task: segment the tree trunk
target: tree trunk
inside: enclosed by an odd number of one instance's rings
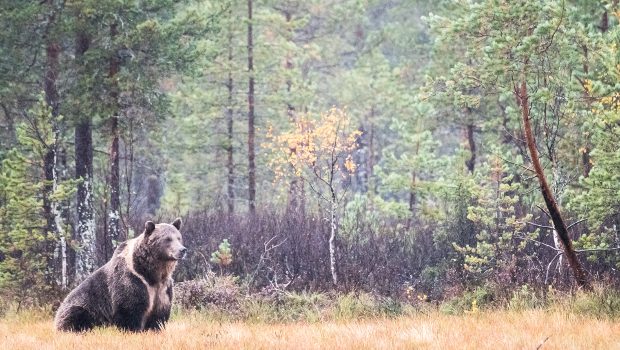
[[[539,158],[535,140],[530,123],[529,106],[527,84],[524,76],[521,82],[520,90],[517,94],[517,98],[519,102],[522,114],[522,120],[524,128],[526,141],[532,162],[544,200],[559,238],[562,243],[564,249],[564,253],[573,272],[578,285],[586,289],[591,289],[587,276],[577,257],[568,234],[567,227],[561,215],[559,208],[548,184],[542,167]]]
[[[467,168],[470,173],[473,174],[475,169],[476,153],[475,134],[474,135],[475,130],[475,126],[471,123],[467,124],[466,128],[467,138],[469,146],[470,154],[470,159],[467,160],[466,163]]]
[[[97,265],[96,260],[96,239],[95,230],[96,226],[95,222],[93,202],[93,160],[92,129],[90,116],[84,118],[78,122],[75,128],[75,135],[76,179],[81,179],[77,188],[77,211],[76,240],[79,245],[76,255],[75,270],[76,268],[76,282],[80,282],[93,272]]]
[[[53,190],[56,180],[56,157],[58,129],[57,122],[57,118],[59,115],[59,97],[56,84],[59,66],[59,61],[60,45],[55,42],[50,42],[46,48],[46,68],[44,80],[44,90],[46,103],[51,109],[51,118],[50,122],[52,127],[53,139],[51,144],[46,144],[46,153],[44,156],[44,166],[45,180],[43,204],[46,218],[46,228],[47,232],[57,234],[57,228],[55,224],[54,211],[54,204],[51,198],[53,194]]]
[[[583,135],[584,141],[584,145],[580,150],[581,154],[581,158],[583,169],[583,173],[584,179],[588,177],[592,167],[591,158],[590,156],[591,148],[590,136],[589,133]],[[584,60],[583,65],[584,73],[587,77],[589,74],[588,53],[588,49],[587,45],[583,45],[584,56]],[[591,110],[591,98],[588,93],[584,88],[584,99],[587,105],[587,110]]]
[[[59,43],[52,39],[47,45],[46,50],[46,67],[44,83],[45,100],[47,104],[51,109],[51,120],[50,120],[53,137],[52,143],[46,146],[47,149],[44,158],[45,185],[43,202],[46,219],[46,229],[48,234],[52,234],[57,241],[57,250],[60,250],[61,268],[61,272],[60,285],[63,290],[67,288],[67,275],[66,242],[64,235],[61,211],[59,207],[60,203],[52,198],[57,189],[59,179],[57,171],[58,153],[60,138],[60,130],[58,117],[60,113],[60,100],[57,86],[57,82],[59,71],[59,58],[61,47]],[[54,22],[55,15],[51,15],[50,19],[50,23]]]
[[[227,84],[228,94],[228,104],[226,113],[227,121],[227,172],[227,187],[228,199],[227,197],[228,213],[230,214],[234,214],[234,202],[235,198],[234,187],[234,161],[233,134],[234,128],[233,97],[234,85],[232,73],[233,65],[233,37],[232,28],[229,26],[228,45],[228,80]],[[232,7],[229,13],[229,20],[232,21]]]
[[[409,209],[412,215],[414,214],[416,202],[417,202],[416,185],[417,177],[417,173],[415,169],[411,171],[411,187],[409,197]],[[419,153],[420,142],[419,138],[416,142],[415,149],[415,156],[417,157]]]
[[[336,256],[336,247],[335,243],[337,231],[337,224],[336,217],[337,205],[335,195],[333,195],[332,200],[330,204],[330,234],[329,243],[330,265],[330,269],[334,285],[338,285],[337,263]]]
[[[15,125],[15,121],[9,108],[9,107],[0,101],[0,108],[2,108],[7,125],[6,126],[8,137],[7,149],[11,147],[17,143],[17,138]]]
[[[120,187],[119,136],[119,110],[118,101],[119,95],[118,86],[115,80],[118,72],[120,63],[115,50],[111,54],[109,67],[110,91],[110,100],[112,108],[112,113],[110,123],[110,133],[112,138],[109,153],[109,162],[110,172],[108,186],[109,184],[110,195],[108,221],[108,228],[106,244],[106,259],[110,258],[115,246],[121,238],[120,201]],[[117,23],[113,23],[110,27],[110,36],[113,42],[118,33],[117,28]]]
[[[254,75],[253,52],[253,28],[252,17],[253,13],[252,6],[253,2],[252,0],[248,0],[248,26],[247,43],[248,65],[249,82],[248,91],[248,174],[248,192],[249,210],[251,214],[255,213],[256,180],[255,157],[255,126],[254,103],[255,99],[254,90]]]
[[[373,183],[374,164],[375,152],[375,147],[374,142],[375,134],[374,125],[375,109],[372,105],[367,121],[369,131],[368,138],[368,155],[366,161],[366,187],[367,191],[374,195],[375,191],[375,187]]]
[[[128,126],[125,139],[124,140],[124,155],[125,181],[126,195],[125,216],[127,219],[131,218],[132,200],[132,190],[134,167],[134,157],[135,153],[134,148],[134,124],[131,118],[128,121]],[[121,239],[124,240],[127,238],[123,236]]]
[[[288,199],[286,210],[289,212],[305,213],[306,209],[304,187],[305,186],[303,177],[294,175],[289,184]],[[297,120],[295,113],[295,107],[291,99],[293,87],[293,81],[291,80],[290,73],[293,69],[293,63],[290,52],[286,56],[285,68],[289,71],[289,75],[286,81],[286,114],[288,117],[290,123],[295,124]],[[290,27],[292,16],[290,11],[286,10],[283,12],[285,21],[286,21],[288,34],[292,37],[293,33]],[[293,148],[289,149],[290,154],[296,154],[297,150]],[[293,170],[292,173],[296,173]]]
[[[96,260],[96,243],[95,224],[93,200],[93,156],[92,121],[89,111],[82,115],[83,111],[77,111],[78,117],[75,128],[75,178],[81,181],[77,184],[77,220],[75,236],[74,238],[79,245],[75,258],[75,281],[78,283],[82,281],[92,273],[97,265]],[[76,61],[81,62],[85,53],[88,49],[90,45],[90,38],[82,31],[76,32]]]

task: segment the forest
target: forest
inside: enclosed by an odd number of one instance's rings
[[[590,315],[617,320],[620,315],[620,11],[619,0],[55,0],[30,1],[0,0],[0,315],[37,309],[50,316],[65,295],[110,259],[120,243],[141,234],[148,219],[158,223],[183,218],[182,234],[188,253],[174,273],[177,308],[208,311],[214,317],[251,318],[260,304],[275,308],[271,320],[324,319],[318,308],[341,310],[346,300],[352,318],[397,315],[430,309],[452,314],[470,314],[486,308],[574,306]],[[297,311],[296,315],[280,310],[278,304]],[[611,334],[620,332],[615,322]]]

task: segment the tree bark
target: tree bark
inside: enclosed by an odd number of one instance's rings
[[[92,273],[97,265],[96,260],[96,245],[95,222],[93,200],[93,158],[92,121],[90,113],[87,112],[81,116],[82,111],[78,111],[78,118],[75,128],[75,178],[81,181],[77,184],[77,221],[75,234],[74,238],[79,245],[75,258],[75,279],[77,283],[81,282]],[[82,31],[76,32],[76,61],[81,62],[90,45],[90,38]]]
[[[227,187],[228,199],[227,197],[228,213],[230,214],[234,214],[234,202],[235,198],[234,187],[234,157],[233,138],[234,126],[233,99],[234,83],[232,74],[233,64],[233,37],[232,28],[229,26],[228,41],[228,80],[227,84],[228,94],[228,104],[226,112],[227,124],[227,173]],[[229,13],[229,21],[233,21],[232,14],[232,7]]]
[[[417,173],[415,169],[411,171],[411,187],[409,195],[409,210],[412,215],[414,214],[417,200],[416,185],[417,177]],[[415,149],[415,156],[417,157],[419,153],[420,142],[419,138],[416,142]]]
[[[59,96],[56,85],[59,66],[59,61],[60,45],[55,42],[49,42],[46,48],[46,68],[44,80],[44,90],[46,103],[51,109],[51,120],[50,120],[53,136],[52,144],[46,144],[46,153],[44,156],[44,166],[45,180],[43,204],[46,218],[46,231],[52,233],[57,234],[57,228],[55,224],[54,211],[54,201],[51,199],[56,180],[56,164],[57,138],[58,126],[56,125],[59,114]]]
[[[7,123],[6,127],[8,136],[8,141],[7,146],[10,147],[16,144],[17,142],[17,138],[15,125],[15,121],[9,107],[0,101],[0,108],[2,108],[5,119]]]
[[[60,284],[62,289],[67,289],[67,277],[66,242],[64,235],[61,211],[59,207],[59,202],[53,199],[53,195],[57,191],[58,181],[58,152],[60,136],[60,130],[58,118],[60,114],[60,98],[57,86],[57,81],[59,73],[59,58],[61,50],[60,44],[54,39],[48,38],[46,49],[46,64],[44,82],[44,89],[46,104],[50,107],[51,111],[50,120],[53,138],[51,144],[46,145],[46,153],[44,156],[44,168],[45,180],[43,202],[43,207],[46,219],[46,229],[48,234],[52,234],[57,241],[57,248],[61,261],[61,273]],[[52,13],[49,18],[50,25],[55,22],[55,9],[51,9]],[[48,31],[47,35],[52,36]]]
[[[375,108],[376,107],[372,106],[369,114],[367,120],[368,127],[369,131],[368,138],[368,155],[366,161],[366,187],[367,191],[373,194],[376,192],[375,187],[373,183],[374,165],[375,153],[375,147],[374,143],[375,133],[374,126]]]
[[[126,218],[131,218],[132,200],[132,190],[134,167],[134,158],[135,154],[134,147],[134,125],[133,120],[130,118],[128,119],[124,142],[124,167],[126,196],[125,215]],[[126,237],[121,237],[122,241],[126,239]]]
[[[519,91],[516,94],[521,108],[522,118],[526,141],[532,162],[546,206],[552,219],[553,224],[564,249],[564,253],[576,279],[578,285],[586,289],[591,289],[586,273],[579,261],[569,237],[567,227],[561,215],[559,208],[547,181],[539,158],[535,140],[532,130],[529,111],[529,100],[526,80],[524,75],[522,79]]]
[[[332,200],[330,204],[330,232],[329,243],[330,265],[330,269],[334,285],[338,285],[337,263],[336,254],[336,245],[335,243],[337,231],[337,224],[336,217],[337,205],[335,195],[333,195]]]
[[[119,159],[120,155],[119,150],[119,110],[118,101],[119,95],[118,86],[116,83],[116,74],[118,74],[120,63],[115,50],[111,54],[109,65],[110,93],[110,100],[112,108],[112,113],[110,121],[110,133],[112,138],[109,151],[109,168],[110,166],[109,180],[110,202],[108,218],[108,227],[105,258],[110,258],[114,248],[121,238],[120,201],[120,163]],[[113,42],[118,33],[117,23],[113,23],[110,27],[110,36]]]
[[[469,172],[473,174],[475,169],[476,153],[475,134],[475,126],[471,123],[466,126],[467,139],[469,146],[470,154],[470,158],[466,161],[466,165]]]
[[[294,175],[289,184],[289,191],[288,196],[287,211],[290,212],[305,213],[304,183],[303,178],[295,175]],[[286,103],[286,113],[290,122],[294,124],[296,121],[296,114],[295,116],[296,109],[291,100],[292,88],[293,83],[289,75],[286,81],[287,102]],[[292,15],[290,11],[284,9],[283,13],[287,26],[287,32],[289,36],[288,40],[292,41],[292,36],[293,32],[290,28],[290,23],[292,19]],[[293,68],[293,64],[290,53],[287,53],[285,64],[285,68],[290,72]],[[297,153],[297,149],[291,148],[289,151],[293,154]]]
[[[248,85],[248,166],[248,204],[250,213],[254,215],[255,211],[256,181],[255,156],[255,120],[254,105],[255,101],[254,84],[253,43],[253,21],[252,17],[253,13],[252,6],[253,2],[252,0],[248,0],[248,22],[247,43],[248,65],[249,82]]]

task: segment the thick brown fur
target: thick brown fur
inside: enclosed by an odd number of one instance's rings
[[[137,237],[127,241],[118,246],[109,262],[97,270],[70,293],[61,304],[56,314],[55,326],[58,331],[85,331],[97,326],[114,325],[127,331],[160,330],[169,319],[172,300],[172,275],[178,260],[184,257],[186,249],[183,245],[180,232],[181,220],[177,219],[171,224],[155,224],[149,221],[145,225],[145,231]]]

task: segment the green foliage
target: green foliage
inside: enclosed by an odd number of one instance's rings
[[[620,268],[620,251],[616,249],[617,238],[615,230],[608,228],[595,233],[582,235],[579,239],[575,240],[575,248],[582,250],[592,250],[585,255],[587,260],[592,263],[601,263],[614,268]]]
[[[592,316],[603,319],[612,319],[616,320],[620,318],[620,293],[616,290],[604,287],[600,286],[593,291],[595,292],[588,293],[580,291],[573,296],[561,302],[574,313],[577,314]]]
[[[296,322],[321,322],[331,320],[343,321],[363,318],[394,317],[414,312],[412,308],[408,308],[401,302],[391,298],[380,297],[366,293],[351,293],[338,295],[304,292],[285,292],[266,289],[259,293],[245,295],[241,292],[236,278],[229,276],[218,276],[210,278],[179,283],[175,285],[176,313],[196,312],[203,317],[207,317],[211,320],[219,320],[223,321],[238,320],[246,322],[269,323]]]
[[[388,298],[382,298],[366,293],[350,293],[338,297],[334,309],[334,319],[339,320],[360,319],[374,317],[393,317],[403,314],[403,307],[401,303],[395,300]]]
[[[0,294],[9,300],[16,300],[20,302],[35,303],[54,296],[50,292],[57,288],[54,267],[54,253],[60,237],[46,230],[46,221],[43,211],[42,198],[48,185],[43,172],[43,160],[49,147],[54,147],[54,136],[51,126],[54,122],[51,111],[45,101],[41,100],[31,113],[33,120],[28,124],[21,124],[17,131],[19,144],[10,151],[0,167],[0,232]],[[48,195],[53,201],[64,201],[73,194],[74,181],[59,181],[54,192]]]
[[[520,288],[515,289],[512,293],[512,297],[509,299],[507,308],[511,310],[521,311],[534,309],[537,308],[541,308],[547,305],[547,301],[543,294],[539,291],[524,283]]]
[[[530,217],[517,217],[515,207],[520,201],[518,193],[521,184],[514,181],[512,175],[506,175],[507,168],[500,158],[496,157],[491,164],[483,164],[477,174],[479,177],[477,183],[472,190],[472,203],[468,208],[467,218],[476,225],[476,244],[461,246],[454,242],[455,249],[464,255],[464,268],[479,280],[485,280],[490,276],[495,276],[505,273],[515,276],[517,267],[515,255],[523,256],[525,247],[525,223]]]
[[[70,249],[74,214],[72,173],[76,156],[73,127],[87,119],[93,132],[95,215],[102,233],[108,213],[110,121],[119,116],[123,219],[128,234],[146,216],[172,212],[222,211],[220,203],[231,198],[235,215],[243,215],[246,206],[248,79],[255,79],[257,208],[278,213],[297,193],[307,196],[321,184],[337,185],[317,195],[339,200],[331,222],[342,234],[332,245],[345,270],[350,261],[340,253],[384,244],[375,257],[391,262],[385,273],[394,273],[392,292],[405,284],[427,292],[433,299],[448,298],[480,286],[499,285],[492,297],[510,299],[509,306],[518,309],[539,305],[538,284],[551,258],[541,243],[552,244],[551,236],[524,223],[549,221],[535,208],[542,203],[523,142],[515,83],[523,79],[527,82],[537,149],[564,216],[573,220],[587,219],[587,224],[570,228],[593,276],[609,276],[616,285],[620,266],[620,150],[620,31],[617,1],[556,0],[400,1],[254,1],[254,71],[248,72],[247,1],[94,0],[32,2],[0,0],[0,51],[0,292],[26,297],[55,288],[58,275],[57,236],[44,230],[43,199],[61,203]],[[372,295],[347,295],[337,302],[330,296],[287,294],[276,299],[294,312],[261,300],[246,305],[256,317],[322,320],[324,313],[302,310],[327,307],[335,318],[399,313],[401,306]],[[333,115],[330,124],[339,127],[345,118],[350,129],[345,152],[335,156],[329,131],[317,136],[324,147],[320,158],[328,167],[317,168],[316,154],[290,151],[309,146],[309,117],[331,109],[346,110],[348,115]],[[59,43],[58,87],[61,117],[51,118],[51,110],[38,96],[45,86],[47,43]],[[53,193],[46,193],[42,162],[47,151],[58,148],[60,178]],[[268,149],[269,127],[290,136],[278,146],[287,159],[283,167],[273,167],[274,153]],[[211,255],[211,262],[223,269],[234,259],[230,244],[225,239]],[[483,307],[487,302],[473,292],[453,308],[461,313]],[[297,214],[311,217],[325,209],[322,201],[307,201]],[[162,187],[154,197],[143,187],[148,177]],[[89,39],[86,52],[78,52],[79,34]],[[303,173],[290,170],[302,161],[309,165]],[[158,202],[145,213],[145,202]],[[120,71],[110,72],[115,61]],[[528,294],[537,301],[528,305]]]
[[[211,253],[210,262],[217,265],[221,268],[223,268],[231,264],[233,259],[232,253],[231,246],[227,239],[224,239],[219,245],[217,250]]]
[[[454,315],[458,315],[466,313],[475,313],[479,312],[481,308],[483,309],[491,306],[495,299],[493,292],[486,285],[481,287],[477,287],[472,291],[467,291],[461,296],[451,299],[440,305],[440,311],[447,314]]]

